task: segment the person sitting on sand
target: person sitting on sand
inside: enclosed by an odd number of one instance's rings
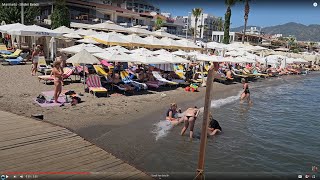
[[[193,131],[195,123],[195,121],[199,114],[200,110],[196,107],[194,108],[189,108],[185,111],[183,119],[184,123],[184,125],[183,129],[182,129],[180,134],[182,135],[180,136],[184,135],[185,132],[188,128],[190,124],[190,135],[189,133],[190,138],[193,138]]]
[[[209,117],[209,122],[208,131],[208,135],[212,136],[216,134],[221,132],[222,130],[222,129],[219,124],[217,120],[216,122],[215,118],[214,120],[212,115],[210,112]]]
[[[178,124],[184,121],[183,120],[183,119],[178,117],[178,113],[181,113],[181,109],[177,110],[177,105],[176,103],[172,103],[171,102],[170,107],[167,111],[166,116],[166,120],[168,120],[174,125]]]
[[[61,61],[55,61],[53,64],[52,74],[54,78],[54,83],[55,87],[54,92],[54,101],[55,103],[59,103],[58,101],[58,97],[59,97],[62,91],[62,87],[63,75],[64,71],[63,73],[63,68],[61,66]]]
[[[240,102],[241,102],[246,98],[249,103],[251,104],[252,102],[250,99],[250,94],[249,87],[248,83],[246,79],[242,78],[241,81],[242,85],[243,83],[243,88],[244,90],[242,94],[241,93]]]

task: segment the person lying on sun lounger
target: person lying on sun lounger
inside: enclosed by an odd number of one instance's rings
[[[136,88],[132,86],[131,86],[128,84],[126,84],[123,82],[122,81],[120,78],[120,77],[119,73],[115,73],[112,79],[112,82],[117,85],[121,87],[121,88],[125,88],[127,92],[128,91],[132,91]]]

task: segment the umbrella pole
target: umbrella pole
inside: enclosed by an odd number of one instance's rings
[[[84,80],[83,84],[84,88],[84,93],[85,91],[85,86],[86,82],[85,71],[85,64],[83,64],[83,72]]]

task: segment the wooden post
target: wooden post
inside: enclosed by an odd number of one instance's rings
[[[203,180],[204,178],[203,174],[204,170],[205,152],[206,148],[207,136],[208,122],[210,109],[211,99],[211,93],[213,82],[214,70],[214,66],[212,65],[209,70],[208,72],[207,81],[206,91],[205,98],[204,110],[203,117],[202,129],[201,133],[200,146],[200,150],[199,155],[197,172],[196,177],[195,179],[199,180]]]

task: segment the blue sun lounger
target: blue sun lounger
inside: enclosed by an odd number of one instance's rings
[[[5,59],[5,61],[9,63],[11,65],[17,65],[22,63],[23,59],[20,55],[19,57],[18,57],[14,59]]]

